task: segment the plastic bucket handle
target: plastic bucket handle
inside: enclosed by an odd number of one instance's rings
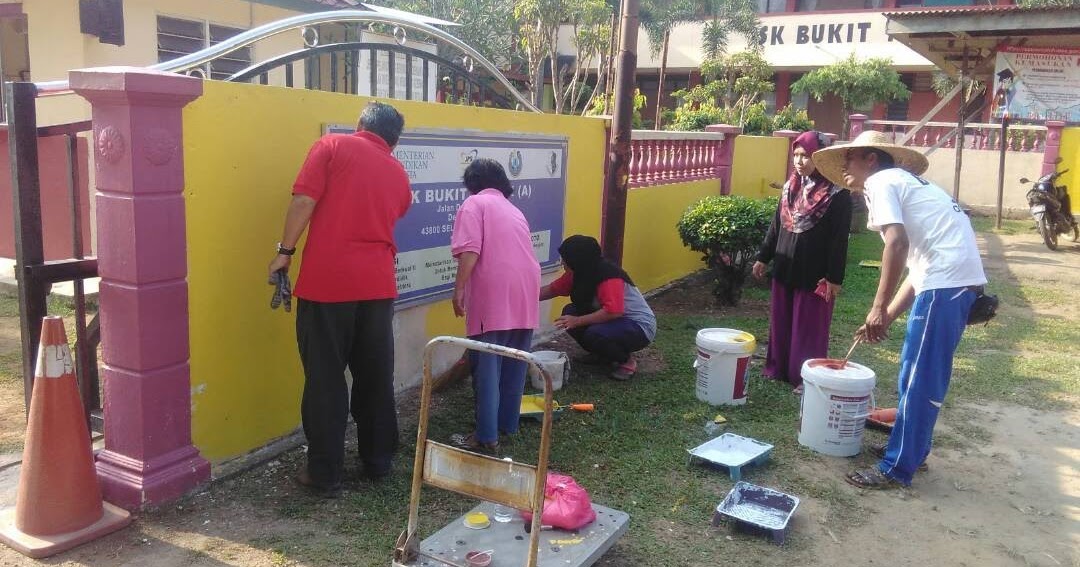
[[[864,419],[870,416],[874,408],[876,408],[876,403],[874,389],[871,389],[870,394],[870,410],[868,413],[849,416],[852,419]],[[825,400],[829,399],[827,395],[826,396],[820,385],[815,382],[804,380],[804,383],[808,383],[814,387]]]

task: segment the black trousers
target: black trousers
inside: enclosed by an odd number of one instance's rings
[[[305,377],[301,410],[304,431],[308,441],[308,472],[314,482],[327,487],[339,485],[342,481],[344,468],[344,444],[348,413],[352,414],[357,430],[359,456],[367,472],[376,474],[388,471],[399,441],[394,392],[394,343],[392,327],[393,299],[332,303],[323,303],[299,299],[296,321],[297,340]],[[350,398],[344,375],[346,366],[352,372],[353,384]]]
[[[624,316],[607,322],[571,329],[566,332],[584,349],[609,361],[621,364],[627,362],[630,358],[632,353],[643,349],[649,345],[649,339],[641,327]],[[573,304],[569,304],[561,311],[565,315],[578,315],[576,308]]]

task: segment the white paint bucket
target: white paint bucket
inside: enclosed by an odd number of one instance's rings
[[[804,362],[801,372],[804,385],[800,411],[799,443],[823,454],[844,457],[853,456],[860,453],[865,421],[873,406],[873,391],[876,381],[876,374],[867,367],[850,362],[838,369],[834,359],[811,359]]]
[[[723,328],[706,328],[699,331],[696,336],[697,356],[693,365],[696,370],[696,394],[698,399],[713,405],[741,405],[746,402],[747,392],[746,373],[750,358],[756,347],[756,342],[754,336],[742,331]]]
[[[570,365],[567,355],[563,352],[557,351],[536,351],[531,354],[537,358],[551,376],[552,386],[553,391],[560,390],[569,377]],[[542,392],[544,389],[544,382],[542,376],[530,366],[529,369],[529,375],[532,387]]]

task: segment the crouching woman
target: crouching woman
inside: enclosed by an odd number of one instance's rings
[[[566,273],[540,290],[540,301],[559,296],[569,296],[571,300],[555,323],[556,328],[563,329],[599,362],[612,366],[611,378],[618,380],[628,380],[636,373],[637,363],[632,353],[642,350],[655,339],[657,318],[627,273],[602,257],[600,245],[593,237],[575,235],[565,239],[558,248]]]

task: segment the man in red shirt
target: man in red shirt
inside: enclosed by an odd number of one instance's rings
[[[394,343],[392,330],[393,306],[396,292],[394,226],[411,204],[410,182],[402,165],[391,153],[402,131],[405,118],[391,105],[372,102],[363,111],[354,135],[329,134],[319,139],[311,148],[293,186],[293,195],[276,255],[269,267],[270,273],[288,269],[302,232],[309,230],[294,295],[299,298],[296,320],[297,343],[306,378],[301,406],[304,431],[308,441],[307,468],[296,477],[297,482],[325,496],[334,497],[340,494],[344,467],[344,445],[347,416],[350,410],[357,428],[358,450],[364,475],[373,479],[388,475],[398,440],[393,381]],[[346,400],[348,390],[343,376],[347,366],[353,375],[351,402]]]

